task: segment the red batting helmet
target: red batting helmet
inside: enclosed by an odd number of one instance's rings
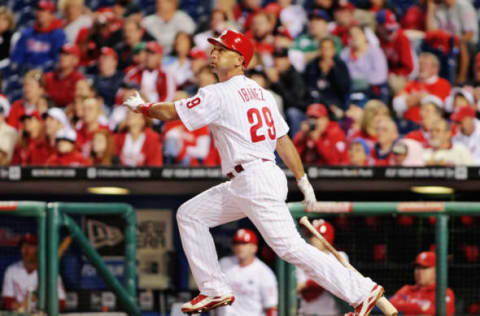
[[[250,39],[243,34],[233,30],[226,30],[217,38],[208,38],[209,43],[222,46],[230,50],[232,50],[238,53],[244,57],[244,66],[248,67],[250,61],[253,55],[254,47]]]
[[[335,236],[335,231],[333,226],[328,222],[322,219],[317,219],[312,222],[313,225],[318,232],[331,244],[333,244]]]
[[[237,230],[233,238],[233,243],[252,243],[256,245],[258,245],[258,239],[255,233],[252,231],[248,229],[240,229],[238,230]]]

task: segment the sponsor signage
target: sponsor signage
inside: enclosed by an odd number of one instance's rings
[[[189,168],[181,167],[144,168],[126,167],[89,167],[85,168],[75,167],[26,167],[12,166],[0,168],[0,181],[39,180],[129,180],[175,180],[190,179],[194,180],[225,179],[220,168],[210,167],[193,167]],[[357,167],[307,166],[306,169],[310,179],[380,179],[395,180],[434,179],[457,180],[480,180],[480,168],[460,166],[448,167]],[[284,171],[288,178],[293,178],[293,174],[283,166]]]

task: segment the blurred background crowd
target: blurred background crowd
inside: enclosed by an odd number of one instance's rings
[[[60,0],[56,2],[44,0],[0,0],[0,89],[0,165],[106,166],[219,165],[220,160],[208,128],[189,132],[181,122],[164,123],[150,120],[121,106],[122,99],[137,90],[150,102],[172,101],[194,95],[199,88],[217,82],[208,65],[209,46],[206,39],[230,28],[245,32],[255,44],[255,55],[247,71],[248,75],[273,94],[290,128],[290,134],[305,164],[368,166],[480,165],[480,58],[478,39],[480,1],[462,0],[287,0],[268,1],[256,0]]]

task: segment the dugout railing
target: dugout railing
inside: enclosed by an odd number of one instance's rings
[[[59,203],[27,202],[7,201],[9,202],[0,202],[0,213],[3,215],[29,217],[34,217],[37,221],[38,251],[38,286],[37,290],[38,298],[36,309],[45,312],[50,316],[59,316],[59,310],[57,286],[59,275],[59,267],[58,250],[61,227],[66,227],[71,237],[80,247],[86,256],[118,298],[121,305],[127,314],[136,316],[142,315],[136,303],[136,216],[134,210],[129,204],[119,203]],[[98,253],[74,219],[74,215],[122,216],[125,222],[124,284],[122,285],[107,267]]]
[[[435,240],[437,257],[436,282],[436,315],[446,315],[446,304],[445,299],[439,299],[445,296],[448,280],[448,253],[449,231],[448,225],[450,217],[467,215],[480,216],[480,203],[472,202],[318,202],[313,212],[305,212],[303,203],[288,203],[292,216],[297,220],[303,216],[311,218],[338,216],[370,216],[407,215],[417,217],[435,217]],[[298,296],[296,292],[295,267],[278,258],[276,266],[276,270],[279,286],[279,316],[296,316]],[[380,284],[383,280],[377,280]],[[394,293],[386,293],[391,295]]]
[[[0,202],[0,214],[5,215],[24,217],[31,217],[36,218],[38,245],[38,250],[37,254],[38,258],[38,264],[37,268],[38,274],[38,287],[37,291],[38,297],[38,301],[37,305],[40,310],[45,310],[46,306],[46,280],[47,258],[46,245],[47,247],[46,238],[46,223],[47,219],[46,206],[46,202],[26,201],[23,202],[10,201],[6,202]]]
[[[118,298],[125,311],[130,315],[136,316],[142,315],[136,303],[136,216],[134,210],[129,204],[119,203],[50,203],[47,205],[48,219],[47,227],[48,259],[57,258],[57,251],[59,243],[60,229],[63,226],[67,228],[72,239],[77,242],[89,260],[95,267],[103,278],[105,282],[113,291]],[[85,215],[122,216],[125,221],[125,260],[124,264],[125,280],[123,287],[103,262],[102,258],[83,233],[81,228],[75,222],[71,215]],[[48,294],[48,316],[55,316],[59,314],[58,305],[58,299],[57,286],[59,270],[59,260],[47,260],[48,282],[47,286]]]

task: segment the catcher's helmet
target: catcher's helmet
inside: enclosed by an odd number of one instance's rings
[[[209,43],[222,46],[230,50],[232,50],[240,54],[244,57],[244,66],[248,67],[254,51],[254,47],[250,39],[243,34],[233,30],[226,30],[217,38],[208,38]]]

